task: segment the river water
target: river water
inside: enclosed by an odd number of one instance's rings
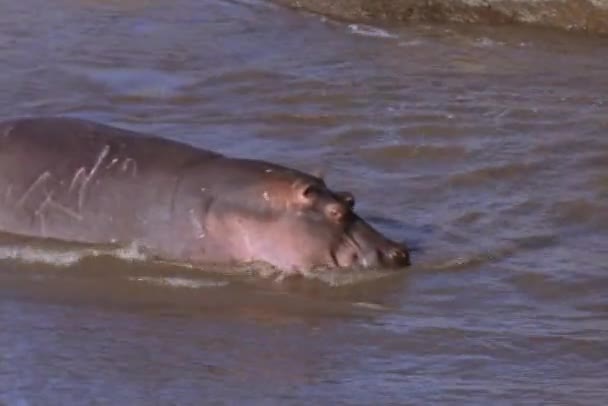
[[[233,155],[265,159],[307,170],[324,168],[329,185],[354,192],[360,213],[389,235],[413,246],[413,267],[396,275],[341,273],[306,279],[287,279],[251,274],[239,269],[199,270],[148,261],[135,247],[79,247],[0,237],[0,404],[14,405],[387,404],[535,404],[604,405],[608,393],[608,39],[532,29],[445,26],[375,27],[335,22],[281,8],[260,0],[204,1],[108,0],[0,1],[0,118],[28,115],[69,115],[158,134]]]

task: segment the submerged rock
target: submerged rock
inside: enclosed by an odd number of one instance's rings
[[[273,0],[277,3],[343,20],[366,22],[382,21],[389,22],[447,22],[493,24],[523,23],[532,25],[608,34],[608,0]]]

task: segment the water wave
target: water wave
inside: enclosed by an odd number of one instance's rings
[[[222,287],[228,285],[229,282],[204,279],[196,279],[181,277],[152,277],[140,276],[138,277],[129,277],[128,280],[147,283],[152,285],[173,287],[178,288],[189,288],[193,289],[217,287]]]
[[[311,271],[294,272],[282,270],[265,263],[257,262],[226,266],[219,264],[195,264],[157,259],[148,254],[145,249],[136,243],[123,246],[85,246],[53,241],[30,241],[3,243],[0,238],[0,261],[9,261],[27,265],[46,265],[56,268],[67,268],[84,271],[95,268],[97,263],[101,262],[105,269],[105,261],[109,258],[126,264],[135,262],[157,272],[169,270],[173,272],[186,272],[190,275],[168,276],[164,275],[152,276],[144,269],[144,275],[128,276],[128,280],[159,286],[197,288],[224,286],[229,282],[191,277],[190,272],[202,272],[209,275],[219,275],[249,278],[250,277],[280,283],[296,278],[319,282],[328,286],[346,286],[383,278],[395,274],[395,271],[373,270],[318,269]],[[138,268],[137,273],[143,270]]]
[[[351,33],[358,35],[369,37],[382,38],[398,38],[398,36],[380,28],[367,25],[359,24],[350,24],[348,27]]]

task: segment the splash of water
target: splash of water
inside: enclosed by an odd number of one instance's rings
[[[147,277],[144,276],[140,277],[129,277],[127,280],[146,283],[159,286],[165,286],[179,288],[187,288],[196,289],[228,286],[226,285],[230,284],[226,281],[219,281],[207,279],[195,279],[179,277]]]
[[[20,244],[0,245],[0,260],[13,260],[28,264],[46,264],[58,267],[69,267],[79,263],[85,259],[93,257],[108,256],[131,262],[136,261],[142,262],[147,260],[148,257],[137,243],[134,243],[124,246],[104,248],[100,247],[93,247],[81,249],[73,249],[58,247],[52,247]]]

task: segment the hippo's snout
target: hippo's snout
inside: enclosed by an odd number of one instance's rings
[[[359,219],[353,226],[350,233],[355,251],[352,255],[353,260],[353,265],[359,265],[365,268],[403,268],[411,265],[409,250],[407,246],[393,241],[385,237],[371,226],[361,219]]]
[[[380,253],[380,260],[384,266],[389,267],[402,267],[411,265],[410,260],[409,252],[406,247],[399,246],[395,245],[385,250]]]
[[[409,266],[410,264],[410,259],[409,252],[406,248],[389,242],[389,246],[380,248],[370,248],[360,256],[360,265],[367,267],[397,268]]]

